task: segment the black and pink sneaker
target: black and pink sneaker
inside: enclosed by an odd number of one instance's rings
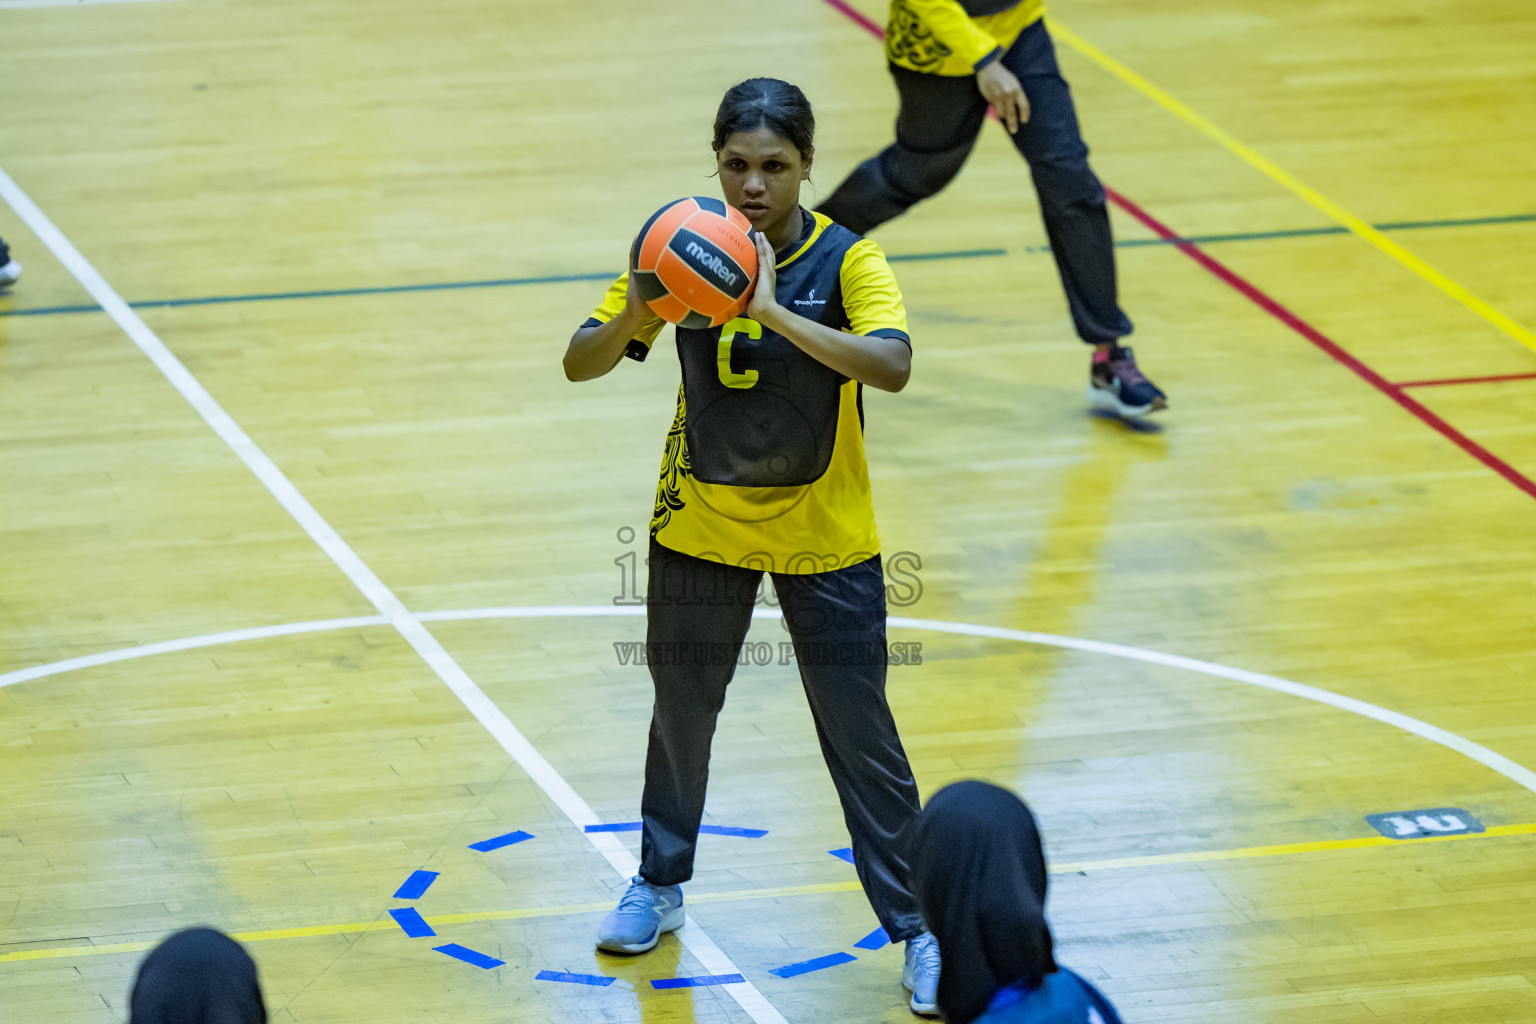
[[[1167,407],[1167,398],[1138,368],[1131,347],[1114,346],[1106,353],[1095,352],[1091,367],[1089,397],[1094,406],[1124,417],[1138,417]]]

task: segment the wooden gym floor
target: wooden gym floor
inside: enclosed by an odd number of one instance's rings
[[[101,4],[0,1],[0,229],[26,274],[0,301],[0,1019],[57,1024],[119,1021],[141,952],[174,928],[207,922],[247,938],[277,1022],[904,1021],[898,949],[855,946],[875,924],[838,849],[848,844],[791,665],[741,668],[720,728],[707,822],[767,834],[704,836],[688,928],[647,958],[596,958],[590,936],[621,885],[637,836],[577,827],[636,820],[650,683],[615,647],[642,637],[625,569],[641,548],[678,371],[669,350],[584,387],[564,382],[558,359],[645,215],[667,198],[715,191],[707,139],[718,95],[739,78],[772,73],[803,85],[820,115],[813,199],[889,138],[895,96],[860,14],[882,17],[880,0],[590,2],[195,0]],[[1055,0],[1058,48],[1114,208],[1123,290],[1139,358],[1173,403],[1148,431],[1086,414],[1086,355],[1071,333],[1025,172],[995,125],[950,190],[875,235],[897,262],[913,325],[916,369],[904,394],[867,394],[868,444],[885,552],[921,559],[892,639],[921,645],[922,663],[891,669],[890,694],[923,790],[977,775],[1017,787],[1040,813],[1055,874],[1050,908],[1062,961],[1101,983],[1133,1022],[1536,1022],[1536,150],[1536,10],[1523,0],[1266,2]],[[1484,831],[1389,839],[1366,818],[1427,827]],[[787,978],[772,970],[840,952],[858,959]],[[656,989],[653,980],[733,973],[739,983]],[[413,937],[387,912],[411,907],[438,937]],[[417,869],[439,874],[417,899],[394,896]],[[479,968],[436,949],[451,943],[503,962]],[[608,985],[538,979],[540,971],[616,978]],[[484,852],[469,845],[520,831],[535,837]],[[765,618],[752,640],[776,645],[781,626]]]

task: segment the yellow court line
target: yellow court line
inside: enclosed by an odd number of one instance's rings
[[[1112,57],[1097,48],[1052,18],[1049,22],[1050,32],[1089,59],[1211,139],[1316,209],[1424,279],[1522,344],[1536,351],[1536,334],[1381,232],[1289,173],[1206,118]]]
[[[1433,836],[1402,840],[1379,836],[1289,844],[1250,847],[1227,850],[1191,852],[1052,865],[1050,873],[1066,873],[1170,864],[1212,862],[1241,859],[1283,856],[1389,846],[1401,846],[1522,835],[1536,835],[1536,823],[1489,827],[1480,833]]]
[[[1171,864],[1202,863],[1392,846],[1401,847],[1430,843],[1461,841],[1536,834],[1536,822],[1492,827],[1481,833],[1425,837],[1411,840],[1397,840],[1381,836],[1101,860],[1054,863],[1049,870],[1053,875]],[[605,912],[612,906],[609,902],[495,910],[425,917],[429,924],[436,926]],[[859,891],[861,884],[855,881],[691,894],[690,903],[723,903]],[[247,943],[263,941],[396,930],[395,921],[383,918],[372,921],[236,933],[233,937]],[[158,945],[159,939],[151,941],[35,949],[0,954],[0,963],[91,956],[144,951]]]

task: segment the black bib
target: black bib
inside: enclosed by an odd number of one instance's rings
[[[677,348],[682,366],[686,437],[691,475],[702,482],[747,487],[806,486],[823,476],[831,460],[837,432],[841,389],[848,379],[754,321],[740,318],[716,329],[677,328]],[[840,331],[850,325],[842,303],[840,276],[844,255],[861,237],[838,225],[830,224],[800,256],[777,272],[776,300],[792,312]]]
[[[968,16],[975,17],[997,14],[1017,6],[1022,0],[959,0],[960,5]]]

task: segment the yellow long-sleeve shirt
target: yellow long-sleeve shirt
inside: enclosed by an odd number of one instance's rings
[[[970,76],[1010,47],[1024,29],[1044,16],[1045,0],[1019,0],[1005,7],[1007,0],[971,0],[972,9],[993,9],[996,13],[969,15],[959,0],[891,0],[889,21],[886,32],[886,54],[893,64],[916,71],[947,76]]]

